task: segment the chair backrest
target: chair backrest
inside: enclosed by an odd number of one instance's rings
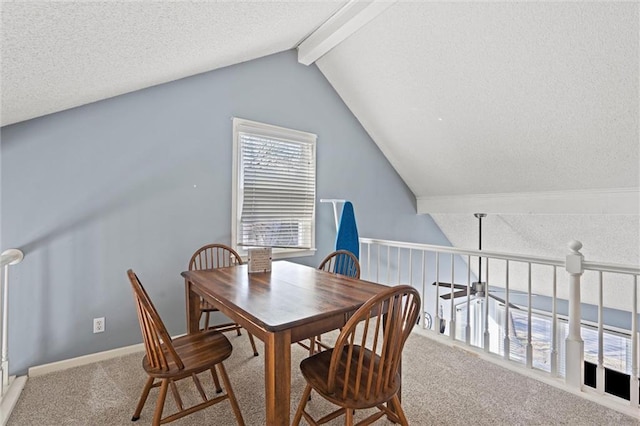
[[[339,398],[356,401],[375,400],[382,396],[390,396],[396,392],[400,384],[396,377],[400,364],[403,347],[419,315],[420,297],[418,291],[409,285],[398,285],[382,292],[371,298],[353,314],[338,336],[333,352],[329,369],[328,390]]]
[[[360,265],[356,256],[348,250],[339,250],[329,254],[321,263],[318,269],[324,270],[332,273],[339,274],[354,278],[360,278]]]
[[[202,247],[193,254],[189,263],[189,270],[203,270],[214,269],[236,265],[239,265],[243,263],[240,255],[234,250],[232,248],[222,244],[210,244]]]
[[[148,361],[151,368],[166,371],[170,369],[172,363],[179,369],[184,368],[184,364],[175,350],[170,336],[148,295],[135,273],[130,268],[127,273],[132,286],[141,330],[143,337]]]

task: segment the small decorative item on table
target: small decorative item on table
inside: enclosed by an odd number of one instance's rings
[[[271,271],[272,259],[272,247],[264,247],[262,248],[252,248],[248,249],[248,273],[262,273]]]

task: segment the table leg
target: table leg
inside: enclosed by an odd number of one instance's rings
[[[266,422],[267,426],[284,425],[288,426],[290,422],[291,366],[291,335],[289,330],[277,333],[269,333],[265,341],[265,382]]]
[[[191,287],[192,286],[191,281],[185,280],[185,291],[186,309],[187,333],[195,333],[199,332],[200,314],[200,296],[193,291]]]

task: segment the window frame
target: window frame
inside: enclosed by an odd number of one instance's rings
[[[233,144],[232,155],[232,184],[231,245],[245,260],[248,256],[247,248],[238,244],[242,210],[241,204],[243,199],[241,156],[239,132],[250,133],[269,138],[277,138],[311,145],[314,165],[314,172],[313,183],[314,193],[313,210],[311,218],[311,247],[291,249],[283,248],[274,248],[272,253],[273,259],[278,259],[308,256],[313,256],[316,252],[316,213],[317,203],[315,199],[317,192],[317,155],[316,151],[317,141],[317,135],[312,133],[282,127],[240,118],[233,116],[232,121]]]

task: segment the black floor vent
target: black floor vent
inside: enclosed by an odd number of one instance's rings
[[[614,370],[605,367],[605,392],[618,397],[628,400],[630,400],[630,375]],[[584,384],[596,389],[596,375],[597,365],[586,361],[584,363]],[[640,397],[638,402],[640,403]]]

